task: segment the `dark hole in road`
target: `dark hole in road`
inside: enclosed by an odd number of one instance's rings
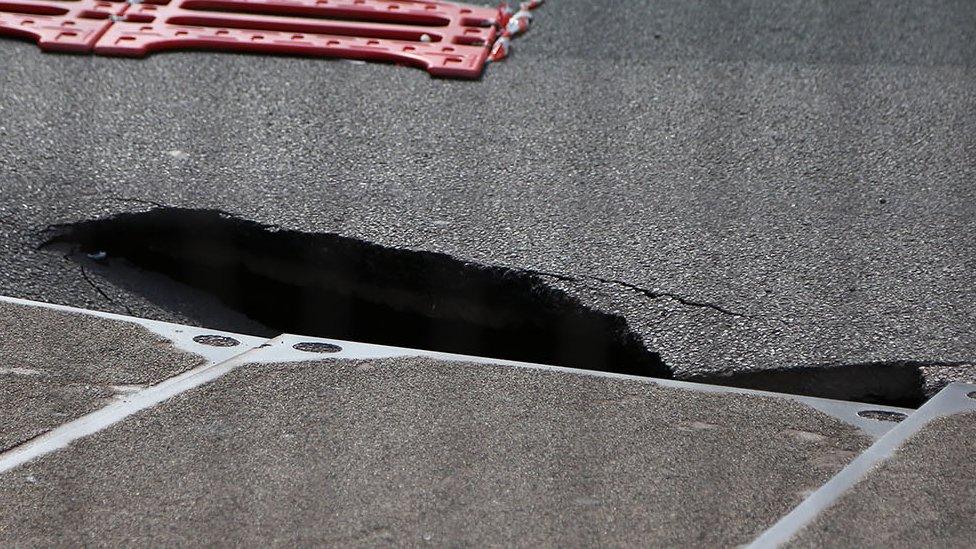
[[[921,405],[928,397],[924,390],[924,380],[920,367],[929,363],[914,361],[882,361],[862,363],[825,364],[691,376],[685,378],[689,381],[777,392],[798,394],[843,400],[915,408]]]
[[[44,246],[66,245],[77,252],[100,258],[100,271],[110,274],[114,264],[126,263],[146,273],[158,273],[217,298],[223,305],[260,323],[271,333],[284,332],[656,377],[672,377],[657,353],[647,350],[621,317],[590,310],[576,299],[545,284],[538,276],[521,271],[464,262],[443,254],[391,248],[333,234],[315,234],[282,230],[208,210],[162,208],[142,213],[133,213],[52,228],[56,233]],[[167,307],[167,297],[143,290],[149,300]],[[227,330],[233,326],[211,326]]]
[[[92,285],[88,270],[179,315],[216,329],[270,336],[284,332],[653,377],[674,377],[657,352],[649,351],[623,318],[591,309],[531,272],[464,262],[444,254],[392,248],[333,234],[289,231],[237,218],[212,210],[162,208],[55,227],[45,246],[66,250]],[[921,367],[936,364],[916,361],[833,363],[722,373],[683,374],[681,380],[913,408],[927,400]]]

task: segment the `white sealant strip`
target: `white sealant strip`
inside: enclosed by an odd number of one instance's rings
[[[860,417],[857,412],[872,410],[888,411],[909,415],[915,410],[886,406],[880,406],[797,395],[587,370],[507,360],[337,340],[290,335],[282,335],[272,340],[220,331],[203,329],[109,313],[0,296],[0,301],[29,306],[33,306],[139,324],[174,343],[177,348],[203,356],[209,360],[207,364],[180,374],[158,384],[121,396],[119,401],[70,422],[0,454],[0,474],[36,458],[69,445],[74,441],[97,432],[137,412],[151,407],[173,396],[213,380],[246,363],[307,361],[327,358],[348,359],[374,359],[413,356],[424,356],[440,360],[534,369],[566,374],[611,378],[700,392],[736,394],[786,399],[802,403],[856,427],[878,439],[896,424]],[[192,340],[198,335],[220,335],[237,339],[242,345],[230,347],[214,347],[200,344]],[[324,355],[297,350],[292,346],[301,342],[329,343],[341,347],[341,351]]]
[[[138,324],[155,334],[172,342],[177,349],[204,357],[212,364],[224,361],[246,350],[263,344],[268,338],[233,333],[128,316],[105,312],[89,310],[4,296],[0,296],[0,301],[20,305],[44,308],[68,313],[99,317],[104,319]],[[205,335],[214,335],[232,338],[240,342],[239,345],[221,347],[198,343],[192,338]]]
[[[952,383],[872,445],[825,484],[751,543],[748,549],[763,549],[779,547],[787,542],[853,487],[881,462],[887,459],[912,436],[934,419],[963,412],[976,411],[976,400],[967,395],[976,391],[976,384]]]
[[[910,409],[740,388],[578,369],[499,359],[345,341],[290,335],[291,343],[277,346],[272,361],[306,361],[314,356],[308,353],[291,349],[291,344],[303,341],[325,342],[340,345],[344,350],[331,356],[335,358],[365,359],[410,356],[423,356],[448,361],[457,361],[545,370],[561,373],[602,377],[647,383],[655,383],[661,386],[703,392],[784,398],[802,403],[859,429],[877,439],[893,428],[896,423],[861,417],[857,414],[862,411],[879,410],[908,415],[915,411]],[[93,315],[108,319],[138,323],[160,336],[172,341],[177,348],[203,356],[214,363],[226,360],[248,348],[253,348],[266,342],[264,338],[198,328],[115,314],[0,296],[0,301],[48,308],[72,313]],[[243,346],[227,347],[214,347],[199,344],[192,339],[198,335],[222,335],[240,340]]]
[[[862,417],[857,414],[863,411],[886,411],[908,416],[916,411],[911,409],[756,390],[613,373],[464,355],[329,339],[289,335],[278,338],[260,353],[252,356],[256,362],[290,362],[316,360],[327,358],[346,359],[373,359],[418,356],[428,357],[440,360],[505,366],[550,371],[559,373],[610,378],[635,382],[656,384],[660,386],[699,392],[735,394],[792,400],[809,406],[836,419],[856,427],[877,440],[894,427],[898,423]],[[340,352],[326,354],[311,353],[294,349],[293,345],[302,342],[326,343],[342,347]]]
[[[0,454],[0,475],[25,463],[54,451],[65,448],[75,441],[98,432],[136,413],[154,406],[181,393],[212,381],[249,362],[251,354],[259,352],[259,349],[253,349],[220,363],[203,365],[168,379],[156,385],[145,388],[123,397],[119,401],[67,423]]]

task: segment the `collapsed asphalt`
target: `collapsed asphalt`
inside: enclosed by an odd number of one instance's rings
[[[434,80],[418,69],[297,58],[207,53],[165,53],[138,60],[43,54],[30,43],[4,39],[0,46],[0,294],[191,323],[208,321],[191,306],[169,306],[134,284],[115,285],[53,253],[37,250],[46,227],[164,205],[214,209],[292,230],[335,233],[389,246],[444,253],[463,261],[551,273],[551,284],[599,310],[620,315],[680,377],[726,372],[912,362],[939,366],[939,379],[974,379],[971,365],[976,341],[973,261],[976,159],[976,5],[967,2],[749,3],[733,7],[691,2],[602,2],[563,0],[542,7],[532,32],[516,42],[513,58],[489,67],[481,82]]]
[[[99,273],[123,282],[134,269],[140,282],[149,271],[216,298],[216,308],[233,311],[261,323],[268,338],[281,333],[328,336],[337,339],[423,349],[653,377],[671,377],[671,373],[656,354],[649,352],[621,317],[595,311],[550,286],[537,274],[458,261],[447,255],[388,248],[338,235],[301,233],[235,219],[216,211],[162,208],[52,229],[48,248],[63,250],[84,269],[93,257]]]

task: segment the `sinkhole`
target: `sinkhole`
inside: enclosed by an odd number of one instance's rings
[[[335,234],[290,231],[237,218],[218,211],[158,207],[148,212],[122,214],[109,218],[53,227],[45,246],[98,259],[101,274],[126,269],[162,276],[212,297],[230,312],[243,315],[267,330],[266,335],[290,333],[654,377],[672,377],[658,353],[648,350],[622,317],[593,310],[565,293],[548,285],[537,275],[523,271],[462,261],[444,254],[387,247]],[[133,287],[158,306],[169,307],[170,293],[154,292],[151,285],[140,287],[137,281]],[[234,326],[220,324],[219,316],[206,319],[211,328],[232,330]]]
[[[219,211],[162,207],[151,210],[49,227],[43,248],[57,250],[78,263],[86,280],[108,299],[97,280],[105,280],[195,323],[222,330],[271,337],[283,333],[363,342],[650,377],[671,378],[675,375],[657,352],[649,349],[621,316],[595,310],[552,285],[535,272],[463,261],[445,254],[389,247],[335,234],[291,231],[238,218]],[[681,379],[702,383],[915,408],[932,395],[925,391],[924,367],[951,367],[959,364],[902,360],[853,364],[833,363],[726,371],[685,372]]]

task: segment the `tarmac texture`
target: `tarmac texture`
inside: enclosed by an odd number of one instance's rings
[[[48,226],[164,206],[219,209],[238,217],[310,233],[332,232],[388,246],[446,253],[465,261],[552,273],[551,283],[601,311],[617,314],[680,376],[790,368],[835,370],[909,362],[938,369],[925,383],[930,392],[949,379],[973,379],[976,306],[976,185],[976,4],[963,0],[827,2],[753,0],[748,2],[561,0],[541,8],[532,31],[515,43],[514,55],[474,82],[436,80],[413,68],[297,58],[193,52],[157,54],[141,60],[43,54],[32,44],[4,38],[0,47],[0,293],[187,323],[212,322],[178,299],[147,288],[140,276],[119,285],[54,253],[37,250]]]
[[[186,392],[64,449],[5,473],[0,484],[0,542],[50,546],[143,544],[248,545],[579,545],[732,546],[748,542],[844,466],[873,440],[855,428],[789,399],[697,392],[581,374],[408,358],[267,363],[259,350],[248,362],[211,383]]]

